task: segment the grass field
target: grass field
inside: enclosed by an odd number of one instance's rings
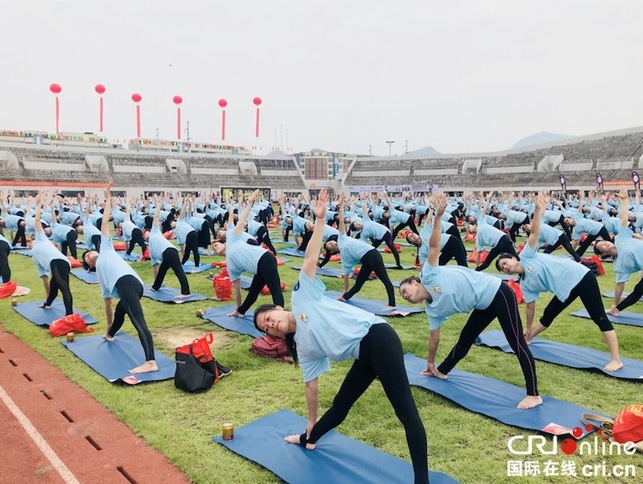
[[[237,482],[280,482],[275,475],[234,454],[212,441],[212,436],[221,433],[223,422],[231,422],[238,427],[285,407],[305,417],[306,410],[301,371],[294,366],[255,356],[250,352],[251,338],[222,330],[195,316],[195,310],[223,304],[214,300],[178,305],[163,304],[144,298],[142,302],[148,324],[155,338],[156,349],[173,359],[175,347],[209,331],[214,332],[217,358],[234,372],[205,394],[187,394],[175,389],[173,381],[130,386],[110,384],[79,360],[44,329],[28,322],[11,309],[9,300],[0,301],[0,320],[6,330],[16,335],[60,369],[182,470],[196,483]],[[533,482],[640,482],[643,475],[643,454],[613,456],[594,455],[512,456],[506,446],[510,437],[529,433],[458,407],[441,397],[413,387],[413,394],[428,434],[429,462],[431,469],[444,472],[464,483]],[[608,377],[598,372],[583,371],[537,362],[539,388],[542,393],[612,415],[628,404],[643,403],[643,382],[627,382]],[[403,430],[380,386],[375,383],[357,403],[338,431],[410,462]],[[523,387],[523,377],[516,359],[499,351],[475,346],[457,368],[485,375]],[[541,337],[606,351],[600,332],[591,321],[572,317],[567,314],[581,306],[577,300]],[[405,351],[426,358],[428,326],[426,316],[422,314],[389,320],[401,337]],[[105,330],[105,316],[99,288],[71,277],[74,305],[100,319],[95,329],[99,334]],[[45,295],[31,258],[11,254],[10,261],[15,281],[33,290],[21,300],[41,300]],[[331,371],[320,378],[320,413],[329,406],[351,362],[333,363]],[[622,356],[643,359],[643,328],[616,325]],[[443,327],[438,361],[450,349],[466,319],[465,314],[451,318]],[[598,472],[611,472],[613,465],[634,466],[636,477],[582,477],[581,466],[598,465]],[[534,461],[539,467],[539,474],[529,478],[508,476],[507,465],[510,460]],[[213,296],[212,285],[205,272],[188,276],[193,292]],[[301,258],[280,267],[281,280],[287,284],[286,301],[299,274],[289,266],[301,264]],[[382,284],[376,280],[367,282],[359,296],[384,300]],[[604,264],[608,273],[598,278],[603,291],[613,290],[614,278],[611,264]],[[138,262],[133,265],[146,283],[153,282],[150,262]],[[414,254],[409,247],[403,247],[402,263],[413,264]],[[341,290],[341,280],[322,278],[329,290]],[[390,271],[392,280],[399,280],[415,271]],[[536,309],[538,316],[551,296],[544,294]],[[178,288],[176,278],[169,272],[165,283]],[[127,319],[123,329],[136,337],[133,326]],[[561,466],[576,472],[577,478],[561,476],[565,471]],[[557,473],[545,472],[548,459]],[[201,261],[208,263],[222,258],[203,257]],[[270,302],[270,297],[260,296],[259,303]],[[629,309],[643,313],[643,304]],[[385,261],[393,262],[392,255],[384,254]],[[634,287],[634,276],[626,289]],[[500,328],[495,321],[490,328]]]

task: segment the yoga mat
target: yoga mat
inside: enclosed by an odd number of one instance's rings
[[[399,316],[403,317],[412,314],[425,312],[421,307],[412,307],[399,305],[395,308],[387,311],[383,311],[382,308],[388,304],[383,301],[377,301],[354,296],[346,303],[381,316]],[[335,291],[326,291],[324,295],[332,299],[337,299],[343,294]]]
[[[181,304],[181,303],[198,301],[207,300],[207,297],[200,294],[193,293],[186,297],[179,297],[181,293],[180,290],[168,286],[162,285],[157,291],[153,291],[150,286],[145,285],[143,296],[156,301],[168,303]]]
[[[48,326],[53,322],[65,316],[65,310],[64,305],[61,299],[57,298],[49,309],[37,307],[44,302],[44,300],[21,303],[11,307],[17,312],[28,320],[39,326]],[[73,307],[73,311],[81,316],[85,320],[86,324],[94,324],[98,322],[94,317]]]
[[[395,264],[389,263],[385,263],[384,265],[386,269],[388,269],[401,270]],[[401,267],[401,269],[406,270],[413,269],[413,266],[411,265],[406,265],[402,264]]]
[[[125,251],[120,251],[116,252],[126,261],[137,262],[141,260],[141,256],[133,253],[128,255]]]
[[[84,337],[76,337],[73,342],[68,342],[64,339],[60,342],[92,369],[111,382],[120,381],[133,385],[142,382],[167,380],[174,378],[176,365],[174,361],[156,350],[155,357],[159,370],[154,372],[132,375],[127,371],[144,363],[145,359],[143,348],[139,340],[120,330],[112,343],[105,340],[102,335],[96,335]]]
[[[281,410],[236,429],[233,440],[224,440],[219,436],[214,436],[213,440],[239,455],[258,464],[277,475],[283,481],[293,483],[304,482],[308,484],[403,483],[413,482],[413,471],[411,463],[386,453],[332,430],[326,434],[317,442],[315,450],[311,451],[295,444],[289,444],[283,440],[284,436],[303,433],[308,420],[287,410]],[[428,471],[431,484],[449,484],[458,482],[449,476],[440,472]]]
[[[643,314],[625,311],[623,311],[617,316],[607,314],[608,318],[612,323],[634,326],[643,327]],[[582,318],[591,319],[587,311],[584,307],[583,309],[570,313],[571,315]]]
[[[604,297],[613,299],[615,295],[615,292],[613,291],[609,291],[611,292],[603,293],[602,296]],[[624,291],[621,296],[621,300],[622,300],[629,296],[630,292]],[[643,302],[643,297],[642,297],[638,300]]]
[[[515,407],[526,395],[525,389],[491,378],[455,369],[450,372],[446,380],[420,374],[426,367],[427,361],[407,352],[404,358],[410,384],[424,388],[447,398],[473,412],[482,414],[506,424],[525,429],[560,435],[570,434],[573,429],[579,427],[582,433],[579,439],[590,433],[580,419],[583,413],[598,413],[575,404],[563,401],[547,396],[542,396],[543,404],[528,410],[519,409]]]
[[[547,340],[536,337],[529,343],[529,348],[534,358],[539,360],[579,369],[595,369],[601,371],[606,375],[617,378],[643,381],[643,361],[626,358],[621,358],[624,367],[614,372],[606,372],[603,368],[610,360],[609,353],[587,348],[554,341]],[[476,340],[476,344],[500,349],[507,354],[513,352],[502,331],[495,329],[483,332]]]
[[[305,251],[297,251],[295,246],[291,247],[287,247],[280,249],[276,250],[279,254],[283,254],[295,257],[299,257],[303,258],[305,255]]]
[[[89,272],[82,268],[77,268],[75,269],[71,269],[70,273],[79,279],[88,284],[99,284],[98,278],[96,272]]]
[[[335,278],[341,278],[343,274],[343,270],[340,268],[325,266],[324,267],[316,269],[316,274],[320,276]],[[291,266],[292,269],[299,271],[301,270],[301,266]],[[350,276],[351,279],[356,279],[357,276],[353,273],[351,273]],[[370,276],[368,280],[372,280],[376,278],[371,276]]]
[[[254,337],[264,336],[254,325],[253,319],[254,313],[252,309],[248,310],[243,318],[226,315],[236,310],[236,305],[230,305],[206,309],[202,318],[208,320],[217,325],[225,329]]]
[[[189,260],[183,264],[183,268],[186,274],[201,273],[209,270],[213,270],[213,266],[209,263],[200,263],[199,267],[195,267],[194,262]]]
[[[12,250],[11,253],[28,257],[32,257],[32,255],[31,248],[27,247],[20,250]]]

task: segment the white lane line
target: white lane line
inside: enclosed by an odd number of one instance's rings
[[[75,484],[80,484],[73,474],[59,457],[33,425],[27,417],[18,407],[5,391],[0,384],[0,398],[24,429],[66,483]]]

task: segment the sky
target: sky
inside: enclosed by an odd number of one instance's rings
[[[104,133],[108,138],[128,139],[136,137],[136,111],[131,95],[141,94],[141,137],[190,140],[298,152],[314,149],[380,156],[397,155],[430,146],[442,153],[492,152],[508,149],[518,140],[541,131],[581,136],[643,125],[641,106],[643,71],[640,30],[643,11],[641,0],[339,0],[106,0],[1,0],[3,50],[0,56],[0,129],[55,131],[55,98],[48,88],[53,83],[61,84],[59,125],[62,132],[99,132],[99,97],[93,87],[104,84]],[[218,100],[226,99],[226,134],[222,142],[222,113]],[[255,96],[260,98],[259,138],[255,136],[256,115]],[[181,127],[178,133],[176,95],[181,96]]]

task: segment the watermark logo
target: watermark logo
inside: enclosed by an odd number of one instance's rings
[[[541,435],[516,435],[508,439],[507,445],[510,455],[517,457],[507,461],[507,477],[544,476],[621,477],[636,477],[636,465],[614,464],[609,464],[604,460],[599,463],[580,465],[574,460],[565,459],[565,457],[578,456],[604,457],[613,456],[632,455],[636,453],[635,444],[630,442],[623,444],[609,441],[600,428],[588,424],[584,429],[580,427],[569,429],[555,424],[551,424],[542,429],[549,433],[553,434],[551,439]],[[596,434],[592,437],[581,442],[577,441],[586,433],[595,430]],[[555,459],[560,456],[560,460]]]

